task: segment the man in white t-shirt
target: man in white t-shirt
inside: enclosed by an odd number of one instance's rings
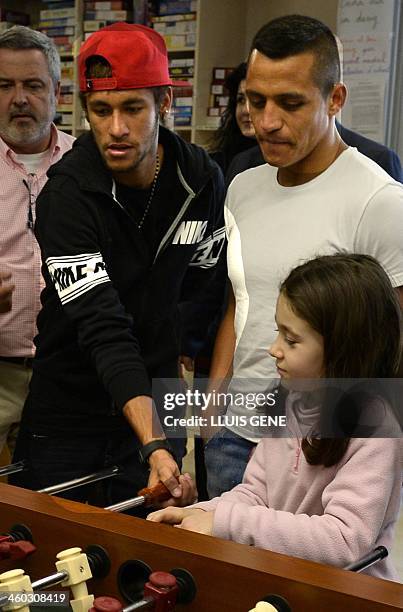
[[[340,82],[340,63],[335,38],[327,26],[309,17],[294,15],[276,19],[263,26],[254,39],[248,65],[246,92],[257,139],[267,164],[246,171],[236,176],[228,190],[226,205],[226,222],[228,238],[228,269],[232,288],[227,311],[218,333],[212,365],[211,388],[223,390],[222,380],[233,376],[228,389],[233,397],[267,390],[270,379],[278,378],[275,364],[267,351],[275,336],[274,316],[279,284],[294,266],[316,255],[342,251],[371,254],[383,265],[402,299],[403,271],[403,188],[376,164],[342,141],[335,126],[335,118],[346,100],[346,87]],[[251,413],[238,402],[228,404],[225,422],[226,427],[210,440],[205,449],[209,496],[216,496],[240,483],[248,459],[257,441],[254,429],[239,418]]]
[[[40,250],[33,232],[36,198],[47,179],[46,172],[72,145],[73,137],[58,130],[53,123],[60,86],[60,59],[53,41],[43,34],[22,26],[14,26],[0,35],[0,231],[1,235],[0,252],[0,296],[4,293],[0,319],[0,453],[6,441],[13,450],[22,409],[27,393],[32,370],[31,364],[34,353],[33,339],[36,332],[36,319],[40,306],[40,293],[42,286]]]

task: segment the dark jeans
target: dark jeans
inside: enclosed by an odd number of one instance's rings
[[[119,502],[137,495],[138,490],[147,485],[149,472],[146,466],[141,464],[138,457],[138,443],[134,434],[128,427],[121,432],[104,433],[105,435],[83,435],[67,432],[62,435],[49,435],[20,429],[13,461],[25,461],[28,467],[26,471],[12,475],[9,479],[10,484],[36,490],[69,480],[116,465],[121,468],[121,473],[109,479],[70,490],[59,494],[62,497],[76,501],[87,502],[103,507]],[[185,451],[185,440],[173,440],[174,449],[177,455],[179,466]],[[142,507],[128,512],[137,516],[146,516],[147,512]]]
[[[204,449],[205,461],[207,476],[207,488],[209,497],[211,498],[219,496],[223,493],[230,490],[242,482],[243,475],[252,452],[256,444],[239,436],[226,428],[223,428],[208,441]]]

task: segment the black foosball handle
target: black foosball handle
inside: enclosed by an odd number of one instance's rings
[[[379,561],[387,557],[389,553],[386,547],[382,546],[378,546],[372,551],[358,560],[345,566],[343,569],[357,572],[361,572]]]

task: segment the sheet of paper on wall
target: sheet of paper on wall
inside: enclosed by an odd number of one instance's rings
[[[351,36],[344,35],[340,37],[343,45],[343,74],[344,80],[353,76],[388,74],[390,70],[391,50],[391,33],[377,34],[364,33],[366,34],[350,35]]]
[[[379,142],[385,142],[386,122],[386,116],[389,92],[389,82],[391,71],[391,55],[394,25],[395,0],[339,0],[338,11],[338,33],[343,46],[343,79],[348,89],[348,100],[342,112],[342,121],[343,125]]]
[[[338,9],[338,32],[339,36],[347,36],[370,33],[374,34],[389,32],[393,30],[394,7],[394,0],[339,0]]]
[[[368,78],[358,75],[345,79],[346,84],[349,92],[349,96],[341,114],[341,123],[353,130],[367,137],[379,142],[383,142],[385,127],[385,92],[387,84],[384,74],[372,75]]]

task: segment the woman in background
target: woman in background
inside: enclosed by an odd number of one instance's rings
[[[228,105],[222,117],[220,126],[216,132],[210,147],[211,151],[210,155],[220,166],[224,174],[235,155],[248,149],[256,144],[254,129],[248,111],[245,90],[245,83],[247,67],[246,63],[242,62],[229,75],[225,81],[225,87],[228,91],[229,100]]]

